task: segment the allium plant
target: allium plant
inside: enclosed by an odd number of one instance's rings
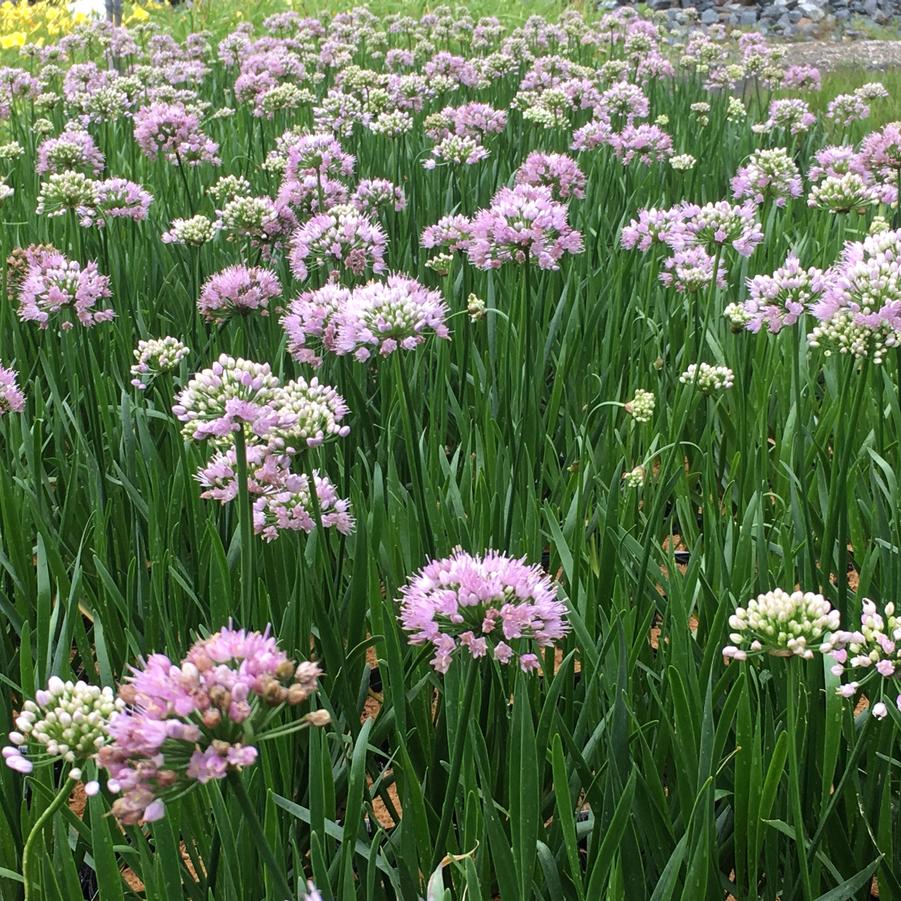
[[[194,375],[176,399],[173,412],[183,424],[182,432],[186,440],[202,440],[210,438],[218,442],[228,441],[233,433],[241,431],[248,437],[266,435],[280,419],[272,405],[275,388],[280,384],[268,365],[222,354],[212,366]]]
[[[663,284],[673,288],[680,293],[692,293],[709,289],[714,280],[714,272],[716,268],[716,286],[721,289],[725,288],[727,272],[722,265],[717,266],[714,258],[702,247],[689,247],[677,251],[664,262],[664,270],[659,277]]]
[[[387,237],[381,226],[353,207],[337,207],[313,217],[298,228],[292,237],[290,260],[292,272],[298,280],[305,281],[313,270],[319,270],[330,278],[334,275],[358,281],[370,272],[377,274],[386,271],[385,256]]]
[[[784,206],[787,200],[801,196],[802,185],[799,171],[794,161],[784,148],[754,150],[747,165],[741,168],[732,180],[733,197],[740,200],[749,199],[759,206],[768,200],[772,201],[778,206]]]
[[[554,200],[549,189],[527,185],[518,185],[513,188],[502,188],[494,197],[490,207],[477,212],[471,222],[472,237],[466,248],[470,263],[481,269],[497,269],[507,262],[521,264],[535,262],[541,269],[558,269],[564,253],[576,254],[583,251],[582,235],[569,225],[567,207]]]
[[[679,380],[682,384],[695,385],[704,394],[720,393],[731,388],[734,382],[734,376],[732,370],[725,366],[719,365],[715,366],[705,363],[690,364],[680,376]]]
[[[104,170],[105,158],[88,132],[83,130],[73,129],[65,131],[57,137],[44,139],[37,149],[37,159],[36,172],[41,175],[53,173],[59,174],[68,171],[82,171],[87,174],[98,175]]]
[[[515,183],[549,188],[554,200],[565,201],[572,197],[584,198],[586,179],[577,162],[570,157],[562,154],[548,154],[534,151],[527,157],[515,174]]]
[[[334,284],[326,284],[320,289],[304,292],[292,301],[281,321],[288,340],[287,350],[299,362],[317,366],[322,364],[321,350],[333,352],[337,350],[336,341],[339,313],[345,307],[350,296],[350,289]]]
[[[869,682],[871,686],[866,689],[874,718],[883,719],[888,713],[883,697],[894,695],[891,701],[901,711],[901,688],[897,680],[901,673],[901,619],[895,613],[895,604],[887,603],[881,612],[872,600],[863,599],[859,628],[852,631],[834,630],[822,647],[822,651],[831,655],[835,663],[831,669],[834,676],[850,676],[848,681],[838,687],[837,692],[844,697],[852,697]]]
[[[811,310],[818,323],[807,338],[812,346],[825,348],[828,355],[834,350],[858,357],[871,356],[875,364],[882,361],[888,348],[898,346],[901,341],[901,231],[888,231],[846,244],[839,262],[828,272],[822,297]]]
[[[135,362],[130,371],[133,377],[131,384],[139,390],[146,390],[151,381],[159,375],[174,370],[190,352],[189,348],[176,338],[169,336],[157,339],[140,340],[134,351]]]
[[[724,656],[743,661],[752,655],[797,656],[810,660],[828,634],[837,631],[840,621],[839,614],[822,595],[798,590],[790,594],[778,588],[759,595],[750,601],[746,608],[739,607],[729,619],[730,639],[733,643],[723,649]]]
[[[337,331],[334,344],[337,355],[352,354],[357,360],[366,360],[374,353],[384,356],[400,349],[411,350],[419,345],[430,335],[448,339],[449,332],[446,322],[448,310],[439,292],[428,290],[416,280],[403,275],[392,275],[384,282],[371,282],[352,291],[337,314]]]
[[[316,663],[291,661],[270,634],[225,628],[193,644],[183,660],[176,664],[163,654],[152,654],[119,689],[119,700],[128,706],[109,722],[110,741],[99,750],[98,761],[109,773],[108,789],[121,796],[113,804],[112,812],[123,825],[156,821],[165,815],[167,801],[211,780],[220,780],[256,763],[259,753],[257,744],[267,736],[279,711],[305,702],[315,692],[320,671]],[[329,720],[310,713],[296,724],[297,729]]]
[[[171,103],[158,101],[138,109],[134,116],[134,138],[144,155],[150,158],[162,155],[168,162],[179,165],[197,165],[205,163],[217,165],[221,162],[218,156],[219,145],[202,132],[199,116],[180,102]]]
[[[810,309],[826,288],[826,281],[821,270],[815,268],[803,269],[797,255],[789,254],[784,264],[770,275],[757,275],[748,281],[749,296],[742,305],[746,318],[746,326],[749,331],[758,332],[765,326],[770,333],[777,333],[785,327],[793,326],[802,315]]]
[[[636,389],[633,399],[624,405],[625,410],[636,422],[643,423],[649,422],[653,415],[655,408],[655,397],[653,393],[644,389]]]
[[[556,597],[554,582],[538,567],[491,550],[482,555],[472,555],[457,547],[450,557],[432,561],[411,577],[401,593],[400,621],[412,645],[431,644],[434,650],[432,665],[438,672],[447,673],[455,656],[468,654],[474,658],[488,657],[503,665],[515,663],[525,672],[540,668],[540,660],[533,651],[551,647],[567,635],[566,605]]]
[[[115,310],[97,306],[111,296],[108,277],[99,273],[96,263],[91,262],[82,267],[78,262],[69,260],[60,253],[53,251],[35,255],[19,291],[19,317],[24,321],[34,321],[44,330],[58,317],[60,330],[68,330],[79,324],[89,327],[115,318]]]
[[[275,273],[265,268],[239,265],[229,267],[211,276],[203,285],[197,303],[198,312],[209,322],[223,322],[238,314],[245,316],[255,312],[265,315],[270,301],[281,296],[281,285]]]
[[[115,698],[112,690],[79,682],[65,681],[55,676],[48,681],[47,688],[36,693],[34,700],[26,700],[15,722],[16,729],[9,736],[10,745],[3,748],[2,755],[7,766],[23,774],[30,774],[36,766],[49,766],[59,761],[73,767],[69,772],[70,779],[81,779],[81,766],[95,758],[99,750],[110,741],[109,726],[113,716],[124,708],[124,703]],[[96,782],[88,786],[88,794],[96,793],[99,787]]]
[[[162,243],[169,244],[200,246],[212,240],[216,236],[220,225],[201,213],[188,219],[178,218],[173,220],[168,230],[161,235]]]
[[[24,409],[25,401],[25,396],[18,386],[16,371],[0,364],[0,416],[10,413],[19,413]]]

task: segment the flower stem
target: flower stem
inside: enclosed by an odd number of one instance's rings
[[[66,801],[71,793],[72,787],[68,777],[64,777],[62,786],[53,800],[38,818],[30,832],[24,846],[22,857],[22,873],[24,884],[25,901],[30,901],[36,896],[32,891],[31,863],[32,853],[45,827],[55,814]]]
[[[276,859],[267,839],[253,804],[245,789],[241,776],[233,770],[228,773],[227,782],[234,793],[241,808],[253,838],[268,868],[275,884],[275,888],[281,901],[286,901],[295,897],[296,893],[292,893],[288,879],[279,863]]]
[[[236,472],[238,484],[238,517],[240,534],[241,584],[241,610],[244,621],[248,622],[252,612],[253,594],[253,572],[252,515],[248,486],[248,473],[246,439],[242,428],[236,434],[235,446],[236,454]]]
[[[466,678],[462,706],[456,725],[447,784],[442,807],[442,814],[436,841],[434,847],[433,870],[446,853],[445,844],[449,830],[454,808],[454,803],[462,767],[466,739],[468,734],[470,717],[477,680],[480,669],[476,660],[470,660]]]
[[[798,705],[801,688],[798,671],[799,661],[788,657],[787,701],[789,740],[789,759],[790,765],[789,778],[790,799],[796,846],[804,897],[805,901],[810,901],[813,897],[807,855],[800,787],[801,774],[798,753],[799,738],[803,748],[803,740],[799,734],[798,713]]]

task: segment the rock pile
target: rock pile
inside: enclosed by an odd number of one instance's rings
[[[767,34],[800,37],[811,37],[839,30],[853,37],[854,28],[865,21],[877,25],[898,28],[901,37],[901,0],[647,0],[652,9],[665,11],[671,25],[677,27],[689,24],[693,16],[706,26],[720,24],[730,27],[753,28]],[[607,5],[634,5],[630,0],[608,0]]]

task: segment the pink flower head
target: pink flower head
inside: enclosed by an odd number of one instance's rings
[[[577,162],[569,156],[558,154],[547,154],[533,151],[526,159],[517,171],[515,177],[516,184],[548,187],[555,200],[564,201],[571,197],[582,198],[585,192],[586,179]]]
[[[290,303],[288,310],[281,321],[288,340],[287,348],[293,357],[300,362],[315,366],[321,365],[322,360],[319,347],[335,353],[339,313],[345,306],[350,296],[350,290],[339,285],[330,283],[317,290],[302,293]]]
[[[703,247],[695,246],[675,251],[674,255],[664,262],[664,270],[659,277],[663,284],[674,288],[678,293],[693,293],[708,289],[714,277],[715,260]],[[721,289],[726,287],[726,270],[721,264],[716,271],[716,286]]]
[[[56,251],[35,255],[20,289],[19,298],[19,316],[22,321],[34,321],[42,328],[48,328],[51,316],[61,315],[60,329],[69,330],[77,322],[87,327],[112,320],[116,314],[112,308],[96,308],[99,302],[111,296],[108,277],[99,273],[95,262],[90,262],[83,267],[77,262],[69,260]]]
[[[24,409],[25,399],[24,395],[17,385],[17,374],[15,370],[0,365],[0,416],[11,412],[18,413]]]
[[[565,604],[557,599],[555,586],[540,567],[528,564],[524,559],[513,559],[494,551],[476,556],[457,548],[449,557],[430,562],[410,578],[401,595],[400,623],[410,635],[410,643],[416,645],[430,643],[436,652],[432,662],[436,670],[446,674],[455,655],[462,649],[475,658],[485,656],[487,650],[502,665],[517,659],[525,671],[535,668],[537,659],[530,649],[551,647],[568,633]]]
[[[169,163],[195,165],[203,163],[219,164],[218,144],[210,139],[202,132],[199,116],[180,102],[155,101],[137,110],[134,117],[134,137],[142,152],[151,159],[161,154]]]
[[[247,632],[229,627],[196,642],[178,665],[162,654],[153,654],[142,667],[134,669],[128,682],[120,687],[119,696],[129,707],[112,718],[109,731],[112,741],[101,748],[97,760],[109,773],[108,788],[122,796],[113,803],[113,813],[124,825],[153,821],[164,816],[166,801],[202,784],[257,762],[257,748],[241,740],[247,734],[259,736],[269,718],[268,708],[302,703],[315,689],[320,670],[312,663],[295,664],[283,653],[268,632]]]
[[[770,333],[778,333],[781,329],[795,324],[801,315],[810,309],[827,286],[821,270],[815,268],[803,269],[797,256],[790,254],[783,265],[770,275],[757,275],[748,281],[749,298],[741,305],[749,318],[746,326],[749,331],[757,332],[765,325]]]
[[[668,134],[656,125],[642,124],[637,126],[627,125],[620,133],[611,135],[609,141],[616,155],[626,166],[637,160],[644,165],[667,160],[673,154],[672,139]]]
[[[80,129],[69,128],[57,137],[44,139],[38,146],[36,172],[41,175],[49,173],[60,173],[73,170],[96,175],[103,171],[105,164],[105,158],[88,132]]]
[[[450,337],[446,322],[448,310],[439,292],[427,289],[416,280],[404,275],[390,275],[386,282],[372,282],[354,289],[337,314],[337,335],[335,341],[335,352],[340,355],[352,354],[359,360],[366,360],[375,352],[383,356],[399,349],[410,350],[422,343],[430,333],[444,339]]]
[[[352,207],[335,207],[330,211],[314,216],[296,230],[292,238],[290,262],[293,273],[298,280],[303,281],[307,279],[311,267],[344,275],[353,280],[359,280],[369,272],[382,273],[386,268],[384,259],[387,241],[386,235],[382,227]]]
[[[207,321],[217,322],[226,320],[237,314],[245,315],[260,310],[264,315],[270,300],[277,298],[281,295],[281,286],[277,277],[270,269],[239,265],[229,267],[213,275],[204,282],[197,304],[198,310]]]
[[[423,231],[421,239],[422,246],[428,249],[439,248],[452,252],[466,249],[472,237],[472,224],[470,219],[463,215],[458,214],[442,217],[436,224],[426,227]]]
[[[568,224],[567,207],[554,200],[548,188],[518,185],[513,188],[501,188],[493,198],[491,206],[476,213],[471,222],[472,239],[466,248],[470,263],[481,269],[497,269],[507,262],[523,263],[535,261],[541,269],[557,269],[564,253],[579,253],[583,251],[582,235]]]

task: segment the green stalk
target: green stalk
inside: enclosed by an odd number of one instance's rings
[[[248,472],[246,442],[243,426],[236,434],[235,444],[236,458],[236,472],[238,483],[238,518],[240,535],[241,585],[241,610],[244,623],[249,622],[252,614],[253,594],[253,562],[252,511],[248,487]]]
[[[241,777],[235,770],[228,772],[227,783],[234,793],[250,830],[255,844],[263,857],[281,901],[288,901],[296,896],[292,889],[285,873],[276,858],[267,840],[253,804],[246,790]]]
[[[800,786],[801,774],[798,753],[799,733],[798,703],[801,687],[798,671],[798,661],[788,657],[787,699],[789,742],[789,788],[796,847],[805,901],[813,901],[813,894],[807,857],[806,844]]]
[[[24,884],[24,893],[25,901],[30,901],[37,896],[32,891],[31,861],[33,852],[38,840],[47,824],[67,800],[72,791],[72,785],[65,775],[62,786],[50,804],[43,812],[35,823],[29,834],[24,846],[22,857],[22,873]]]
[[[434,536],[425,497],[424,479],[422,471],[422,462],[419,450],[419,443],[416,439],[418,430],[413,428],[416,422],[408,376],[400,356],[396,352],[394,360],[403,396],[402,414],[410,466],[414,484],[414,493],[421,521],[421,525],[427,544],[426,550],[430,555],[435,553],[436,548]]]
[[[464,754],[465,746],[469,728],[471,711],[480,669],[477,660],[470,660],[468,664],[462,706],[457,722],[450,762],[449,775],[442,807],[442,813],[437,836],[434,846],[432,869],[436,867],[446,853],[445,844],[449,832]]]

